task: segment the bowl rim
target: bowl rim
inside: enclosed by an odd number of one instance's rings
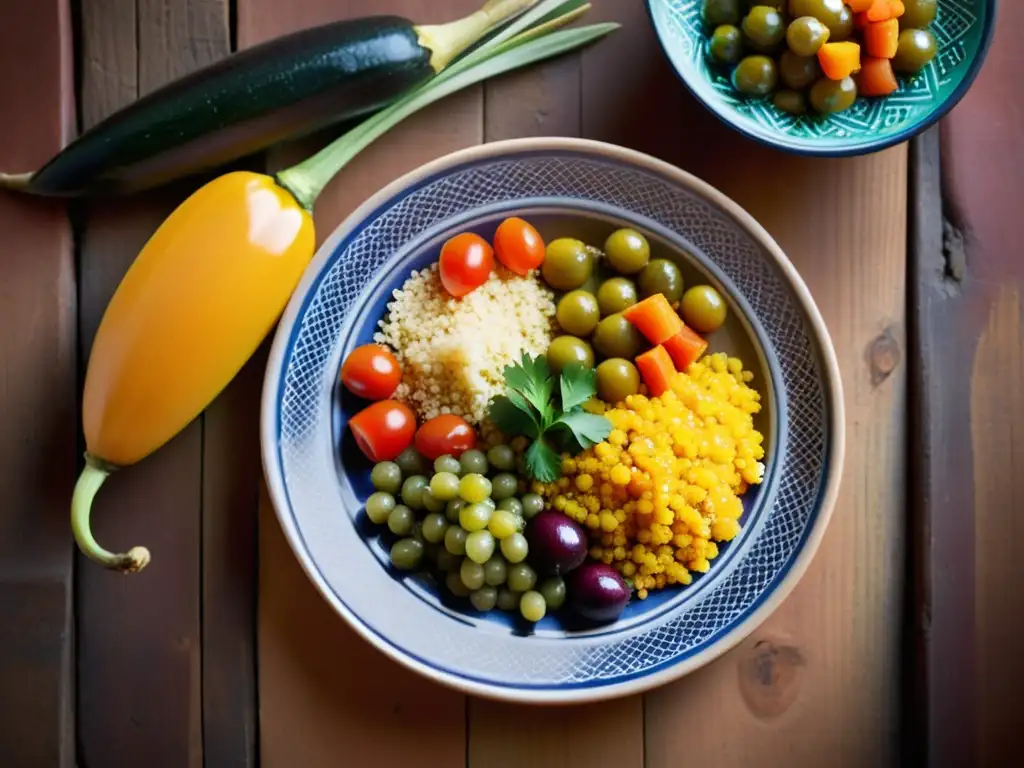
[[[680,678],[718,658],[744,640],[777,609],[801,579],[813,559],[827,530],[840,488],[845,452],[845,410],[839,365],[831,337],[806,284],[774,239],[753,217],[723,193],[692,174],[642,152],[596,140],[555,137],[532,137],[491,142],[454,151],[409,171],[377,191],[336,226],[308,264],[279,321],[266,364],[261,401],[260,431],[262,464],[268,495],[289,547],[317,591],[357,634],[391,659],[436,682],[465,693],[497,700],[530,704],[572,704],[606,700],[640,693]],[[457,166],[513,153],[573,151],[607,157],[660,174],[720,208],[754,239],[775,262],[806,315],[813,337],[819,346],[827,396],[831,408],[825,484],[817,518],[785,576],[765,595],[761,605],[722,637],[693,656],[644,677],[615,685],[540,691],[527,688],[500,688],[446,674],[402,653],[374,635],[348,609],[331,598],[331,591],[303,546],[291,518],[281,511],[286,506],[283,480],[275,463],[278,383],[290,336],[309,291],[337,246],[360,221],[393,196],[421,180]]]
[[[649,22],[664,56],[678,80],[683,84],[692,97],[723,124],[756,143],[794,155],[816,157],[853,157],[874,153],[907,141],[928,129],[948,114],[964,97],[983,67],[991,46],[996,27],[996,18],[999,0],[984,0],[988,10],[978,51],[959,85],[930,115],[895,134],[854,146],[840,146],[829,148],[798,147],[782,139],[756,133],[713,106],[691,86],[689,79],[676,65],[654,15],[653,3],[665,3],[669,0],[644,0]]]

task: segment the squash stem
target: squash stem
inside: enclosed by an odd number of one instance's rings
[[[463,51],[481,39],[501,23],[534,5],[539,0],[490,0],[481,9],[459,20],[439,25],[420,25],[415,27],[420,45],[431,51],[430,63],[435,72],[440,72],[456,57]]]
[[[27,189],[33,175],[32,173],[10,174],[0,173],[0,188],[14,190],[22,191]]]
[[[74,537],[81,551],[91,559],[107,568],[127,573],[134,573],[143,569],[150,562],[150,552],[144,547],[133,547],[126,553],[114,554],[100,547],[93,537],[90,527],[90,513],[93,500],[97,492],[113,468],[94,458],[86,455],[86,464],[75,486],[72,502],[71,521]]]

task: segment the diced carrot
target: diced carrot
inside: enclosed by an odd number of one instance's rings
[[[664,346],[658,345],[643,353],[635,359],[636,365],[651,396],[660,396],[670,388],[672,378],[676,372],[672,359]]]
[[[676,370],[685,371],[690,364],[698,360],[704,353],[708,346],[708,342],[689,327],[684,326],[682,331],[666,341],[663,345],[673,361]]]
[[[892,17],[893,12],[893,8],[889,0],[875,0],[866,12],[868,21],[875,22],[887,20]]]
[[[858,43],[844,41],[843,42],[825,43],[819,50],[817,54],[819,62],[824,73],[829,78],[837,81],[849,76],[860,69],[860,47]]]
[[[901,0],[890,0],[891,14],[891,18],[898,19],[905,13],[905,3]]]
[[[857,77],[857,93],[864,96],[886,96],[896,91],[899,87],[889,58],[864,57],[861,70]]]
[[[623,316],[643,334],[649,342],[656,345],[661,344],[680,332],[683,327],[682,321],[662,293],[658,293],[651,296],[623,311]]]
[[[854,25],[856,29],[861,30],[865,29],[867,25],[871,23],[868,19],[866,11],[854,14]]]
[[[869,23],[863,33],[866,51],[869,56],[878,58],[891,59],[896,55],[900,31],[898,19],[893,18],[885,21]]]
[[[855,13],[859,13],[867,11],[876,0],[846,0],[846,5]]]

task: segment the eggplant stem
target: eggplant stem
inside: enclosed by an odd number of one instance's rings
[[[439,25],[420,25],[415,27],[420,45],[431,51],[430,63],[435,72],[440,72],[464,50],[480,40],[500,24],[535,5],[539,0],[489,0],[481,9],[459,20]]]
[[[90,527],[90,513],[93,500],[98,490],[114,468],[98,459],[87,455],[86,464],[76,484],[72,499],[71,522],[74,537],[80,549],[87,557],[109,569],[129,573],[135,573],[142,570],[150,562],[150,552],[144,547],[136,546],[124,553],[114,554],[100,547],[93,537]]]
[[[33,173],[10,174],[0,173],[0,188],[21,191],[26,190],[30,183]]]

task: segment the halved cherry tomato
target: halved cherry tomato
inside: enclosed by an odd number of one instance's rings
[[[364,454],[373,462],[389,461],[394,459],[414,442],[416,431],[416,417],[412,410],[402,403],[394,400],[384,400],[372,404],[358,413],[349,420],[349,426],[357,443]]]
[[[447,454],[456,457],[460,456],[463,452],[474,448],[476,444],[476,432],[463,418],[453,414],[442,414],[427,421],[420,427],[415,436],[415,447],[419,453],[431,460]]]
[[[462,233],[451,238],[443,245],[439,259],[440,278],[444,287],[449,294],[455,297],[461,297],[483,284],[487,279],[494,266],[493,251],[489,243],[475,233]]]
[[[519,217],[510,217],[502,222],[497,229],[494,240],[494,248],[497,259],[506,267],[517,274],[524,276],[531,270],[540,267],[545,257],[545,244],[537,230],[529,223]]]
[[[377,344],[367,344],[355,348],[347,357],[342,367],[341,376],[342,382],[353,394],[372,400],[384,400],[393,395],[401,380],[402,372],[398,361],[392,352],[385,347]]]

